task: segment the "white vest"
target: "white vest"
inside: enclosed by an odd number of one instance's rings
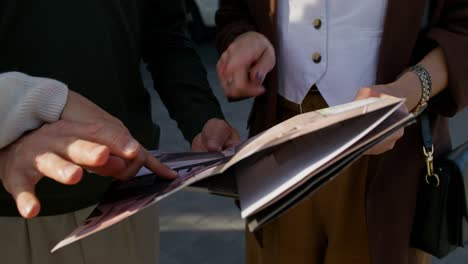
[[[279,36],[278,50],[279,54],[278,65],[280,74],[279,81],[279,93],[288,100],[297,103],[301,103],[313,84],[317,85],[321,93],[329,105],[335,105],[351,101],[361,87],[375,84],[378,59],[378,54],[386,11],[387,0],[278,0],[278,21]]]

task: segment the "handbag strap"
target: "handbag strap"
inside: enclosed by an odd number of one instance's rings
[[[423,143],[426,150],[431,150],[429,149],[433,148],[432,136],[429,118],[427,111],[423,111],[420,116],[421,128]]]

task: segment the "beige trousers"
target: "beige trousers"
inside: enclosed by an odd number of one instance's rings
[[[152,206],[114,226],[68,246],[52,254],[50,252],[53,246],[77,227],[91,212],[91,208],[85,209],[69,214],[47,217],[41,217],[30,220],[26,220],[18,217],[0,217],[0,264],[102,264],[106,263],[117,264],[153,264],[158,263],[159,247],[159,237],[158,206]]]

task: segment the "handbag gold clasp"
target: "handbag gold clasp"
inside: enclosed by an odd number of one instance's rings
[[[434,168],[433,163],[434,159],[433,156],[434,150],[434,146],[432,145],[430,149],[423,147],[423,151],[425,158],[426,166],[427,170],[427,174],[425,178],[427,184],[431,184],[430,178],[433,177],[434,177],[435,181],[435,187],[439,187],[440,183],[440,180],[438,175],[434,173]]]

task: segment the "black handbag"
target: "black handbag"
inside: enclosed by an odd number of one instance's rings
[[[420,117],[422,133],[424,145],[423,152],[425,156],[427,169],[427,173],[421,177],[418,193],[415,216],[411,236],[411,246],[419,249],[439,258],[446,256],[457,247],[466,245],[468,241],[468,198],[467,194],[468,188],[468,141],[445,156],[435,159],[433,157],[434,145],[433,147],[429,118],[427,113],[423,113]]]

